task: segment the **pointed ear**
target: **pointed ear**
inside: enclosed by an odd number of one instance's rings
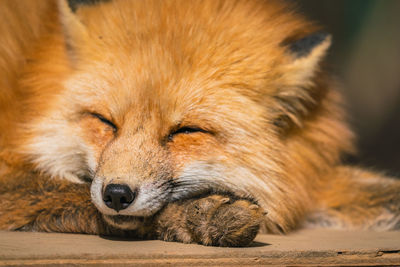
[[[58,7],[60,16],[61,24],[62,25],[67,49],[69,54],[73,55],[76,50],[77,46],[81,43],[85,43],[88,38],[88,33],[86,28],[76,13],[77,8],[80,1],[74,0],[73,1],[59,0],[58,3]]]
[[[319,64],[326,53],[331,43],[331,38],[329,34],[322,32],[317,32],[296,40],[287,42],[283,44],[289,57],[284,70],[284,75],[286,84],[281,88],[279,88],[277,93],[274,97],[278,106],[274,109],[277,113],[274,123],[281,132],[286,132],[294,127],[302,127],[304,119],[311,114],[318,105],[326,91],[325,86],[321,86],[322,80],[315,76],[322,74],[319,71]]]
[[[85,24],[85,21],[87,24],[87,17],[90,12],[88,12],[87,7],[97,6],[104,2],[108,2],[111,0],[58,0],[58,7],[60,18],[61,23],[63,30],[68,55],[73,59],[76,58],[79,51],[78,47],[83,44],[87,44],[89,37],[89,31]]]
[[[294,83],[303,83],[308,81],[312,77],[319,67],[320,60],[322,60],[331,44],[331,37],[328,33],[324,32],[316,32],[297,40],[287,41],[284,42],[284,46],[286,47],[287,51],[290,55],[290,62],[288,66],[288,73],[290,73],[291,78]]]

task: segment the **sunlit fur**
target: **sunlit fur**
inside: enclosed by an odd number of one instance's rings
[[[299,57],[290,51],[287,44],[320,30],[281,1],[232,0],[178,1],[155,1],[113,0],[79,7],[74,14],[65,1],[2,0],[0,8],[0,174],[0,179],[22,170],[80,183],[92,178],[92,201],[104,215],[118,214],[104,205],[101,195],[104,185],[112,182],[125,183],[138,192],[136,201],[119,215],[151,216],[169,202],[211,192],[231,193],[237,197],[255,199],[267,213],[262,230],[275,233],[286,232],[302,225],[384,229],[399,228],[399,215],[377,200],[384,184],[390,183],[393,189],[384,199],[400,194],[399,183],[370,173],[340,166],[341,155],[353,151],[352,135],[346,124],[339,94],[335,90],[335,83],[322,71],[321,62],[331,42],[329,35],[306,56]],[[169,136],[174,129],[185,126],[198,127],[205,131]],[[92,114],[99,114],[117,126],[116,131]],[[370,184],[367,189],[358,184]],[[374,223],[379,215],[380,224]]]

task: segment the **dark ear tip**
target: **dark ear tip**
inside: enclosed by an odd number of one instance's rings
[[[314,48],[321,44],[330,37],[330,34],[324,31],[318,31],[288,44],[288,47],[291,53],[295,54],[297,58],[303,57],[308,55]]]
[[[79,6],[84,5],[92,5],[96,4],[100,2],[105,2],[110,0],[67,0],[68,4],[68,5],[72,11],[72,12],[76,12]]]
[[[74,12],[75,12],[80,4],[83,4],[81,3],[85,1],[79,0],[67,0],[68,5],[73,13]]]

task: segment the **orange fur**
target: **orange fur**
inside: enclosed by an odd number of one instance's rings
[[[2,183],[17,183],[22,172],[39,181],[42,177],[81,183],[92,179],[92,201],[110,223],[117,213],[104,205],[101,196],[104,185],[123,182],[139,193],[133,205],[117,214],[135,217],[151,217],[170,203],[209,194],[227,194],[247,202],[240,212],[251,206],[247,201],[256,203],[268,213],[261,225],[262,232],[284,233],[305,224],[384,229],[399,228],[399,203],[388,209],[385,203],[400,192],[399,182],[368,173],[359,175],[356,169],[343,170],[340,160],[342,154],[354,151],[351,132],[346,124],[339,94],[335,90],[335,83],[323,71],[320,63],[330,44],[330,37],[326,37],[302,57],[289,49],[291,44],[316,32],[319,28],[294,12],[290,6],[280,1],[140,1],[112,0],[78,6],[74,12],[65,1],[43,1],[38,4],[28,0],[15,2],[10,0],[1,2],[0,51],[0,129],[0,179]],[[383,184],[392,184],[394,189],[379,202],[369,198],[381,198]],[[15,206],[12,210],[0,211],[0,217],[23,211],[23,207]],[[365,187],[358,176],[368,176],[373,187]],[[190,133],[178,132],[182,127],[200,129]],[[233,202],[232,210],[237,209],[240,202]],[[0,228],[14,228],[0,222]],[[166,215],[174,208],[165,208]],[[359,186],[359,191],[347,189]],[[373,216],[381,216],[380,223]],[[178,240],[191,240],[187,236]],[[376,187],[377,193],[370,193]]]

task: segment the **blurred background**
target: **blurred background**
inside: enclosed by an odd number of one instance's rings
[[[381,170],[390,175],[400,177],[400,0],[290,0],[296,3],[300,11],[313,20],[324,26],[326,30],[333,35],[333,44],[328,56],[328,65],[343,85],[342,89],[350,116],[350,122],[358,137],[358,154],[347,159],[351,163],[364,166],[374,170]]]

